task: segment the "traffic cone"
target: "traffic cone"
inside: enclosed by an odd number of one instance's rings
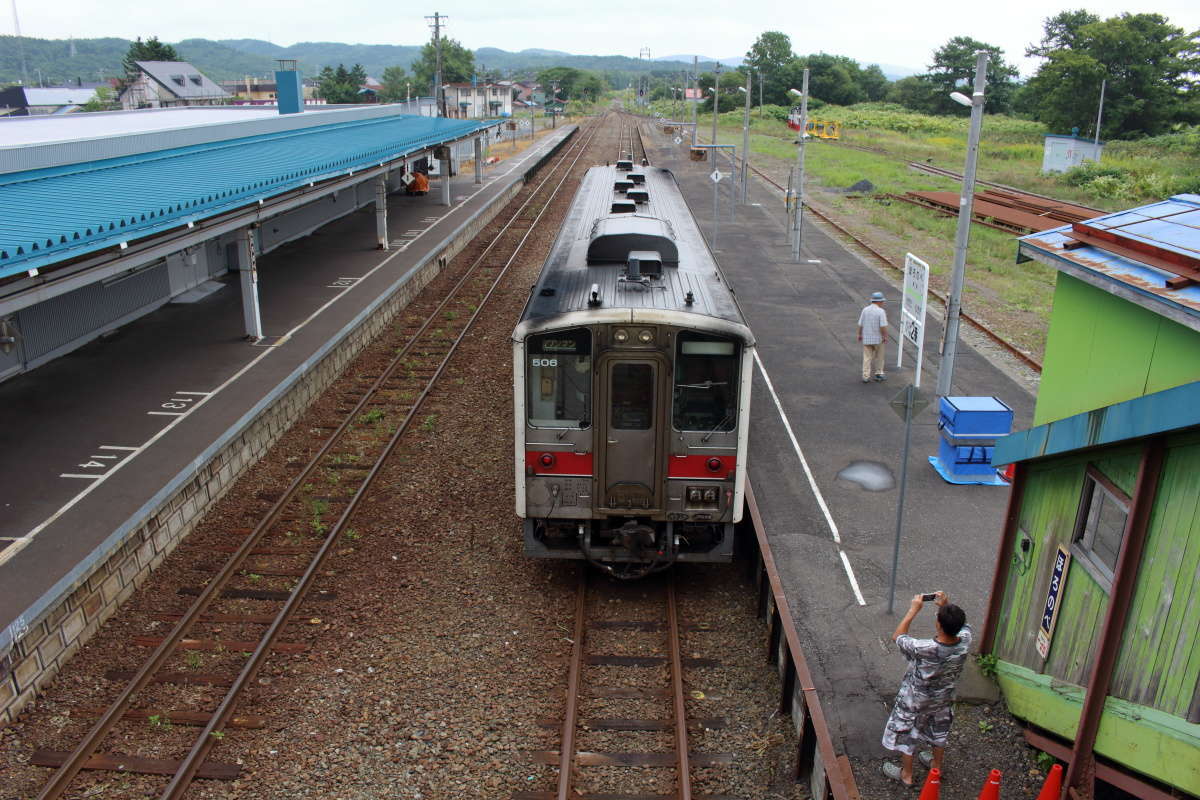
[[[1062,788],[1062,764],[1054,764],[1043,785],[1036,799],[1037,800],[1059,800]]]
[[[918,800],[939,800],[940,790],[940,769],[933,768],[928,773],[927,778],[919,796]]]
[[[978,800],[999,800],[1000,796],[999,792],[1000,786],[1001,772],[994,768],[990,773],[988,778],[978,797]]]

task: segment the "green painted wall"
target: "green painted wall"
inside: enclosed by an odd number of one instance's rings
[[[1033,422],[1035,426],[1200,379],[1200,333],[1060,272],[1057,278],[1042,377]]]
[[[1147,541],[1097,743],[1097,751],[1125,765],[1198,794],[1200,789],[1200,432],[1170,436],[1147,535]],[[1071,545],[1087,464],[1093,464],[1126,494],[1133,495],[1142,449],[1141,442],[1029,463],[1016,536],[1027,533],[1034,544],[1027,555],[1014,543],[1014,561],[1008,574],[993,651],[1001,663],[1001,686],[1012,713],[1067,738],[1073,737],[1083,693],[1110,597],[1078,560],[1073,559],[1060,598],[1060,612],[1047,660],[1043,661],[1036,649],[1036,633],[1058,544]]]

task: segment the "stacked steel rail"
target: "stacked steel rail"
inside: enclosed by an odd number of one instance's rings
[[[234,721],[234,711],[243,692],[252,683],[272,650],[288,646],[279,638],[312,590],[327,555],[339,540],[387,460],[400,443],[459,346],[554,198],[559,194],[602,124],[598,124],[561,152],[534,189],[426,319],[413,323],[411,337],[346,414],[316,453],[233,552],[220,570],[197,591],[198,597],[166,637],[155,641],[156,648],[71,754],[35,753],[34,763],[59,767],[38,794],[39,800],[62,797],[82,769],[113,769],[171,775],[161,798],[180,798],[195,777],[234,778],[238,772],[236,765],[206,763],[210,750]],[[229,686],[214,711],[207,713],[172,712],[171,720],[193,720],[201,728],[186,756],[178,762],[146,759],[97,752],[123,718],[145,718],[150,709],[133,709],[134,702],[152,682],[167,683],[174,677],[163,669],[180,649],[196,644],[188,638],[195,625],[217,621],[267,625],[252,651],[241,653],[244,660],[236,678],[214,681]],[[355,487],[352,495],[320,499],[324,510],[338,515],[315,551],[294,546],[288,529],[306,516],[313,500],[306,485],[323,470],[335,470]],[[237,587],[238,579],[251,572],[248,559],[255,554],[294,557],[308,564],[301,570],[284,570],[273,573],[297,578],[290,591],[271,592]],[[278,604],[272,615],[222,614],[221,599],[249,597]],[[402,419],[389,438],[362,436],[363,429],[384,417]],[[249,647],[248,642],[218,644],[228,656]]]

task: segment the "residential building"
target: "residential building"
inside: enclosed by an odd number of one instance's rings
[[[508,87],[493,83],[473,85],[469,83],[451,83],[442,86],[445,93],[446,113],[448,117],[461,118],[510,117],[513,109],[512,93]]]
[[[120,94],[120,101],[123,109],[156,108],[204,105],[225,105],[231,100],[231,95],[187,62],[138,61],[139,76]]]
[[[0,90],[0,115],[22,116],[67,113],[74,112],[95,97],[95,88],[106,84],[90,84],[80,86],[40,88],[24,86],[15,86]]]

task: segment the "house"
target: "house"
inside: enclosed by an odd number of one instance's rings
[[[997,678],[1011,712],[1027,723],[1026,740],[1068,764],[1067,782],[1090,799],[1093,776],[1142,798],[1200,794],[1200,494],[1200,227],[1200,195],[1178,195],[1165,201],[1023,237],[1019,241],[1019,260],[1037,260],[1058,270],[1043,373],[1032,427],[998,441],[993,464],[1015,464],[1011,491],[980,650],[995,657]]]
[[[120,101],[123,109],[155,108],[202,105],[225,105],[231,100],[230,94],[215,83],[188,62],[137,61],[138,77],[120,94]]]
[[[7,115],[16,116],[55,114],[74,112],[95,97],[96,88],[107,84],[76,85],[78,86],[41,88],[22,86],[13,86],[0,90],[0,114],[7,110]]]
[[[219,83],[220,87],[232,97],[231,104],[238,105],[274,105],[277,99],[277,84],[273,75],[260,77],[246,75],[243,79],[236,81],[223,81]],[[305,79],[302,83],[302,90],[305,105],[325,104],[325,100],[315,98],[316,84],[312,79]]]
[[[445,98],[446,115],[450,117],[465,118],[503,117],[511,116],[513,108],[512,94],[508,87],[493,83],[486,83],[475,85],[471,83],[450,83],[443,86]]]

